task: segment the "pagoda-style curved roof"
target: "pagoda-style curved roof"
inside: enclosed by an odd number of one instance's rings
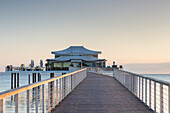
[[[89,62],[96,61],[107,61],[104,59],[100,59],[90,56],[61,56],[59,57],[58,57],[54,59],[47,59],[47,61],[53,61],[64,62],[72,60],[81,60]]]
[[[53,51],[50,53],[57,55],[69,55],[73,54],[86,55],[90,55],[101,54],[101,51],[95,51],[87,49],[82,46],[70,46],[70,47],[64,50],[58,51]]]

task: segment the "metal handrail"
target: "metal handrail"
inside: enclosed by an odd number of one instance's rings
[[[161,80],[156,79],[148,77],[143,77],[145,76],[140,75],[125,71],[116,69],[114,71],[114,75],[113,75],[115,79],[116,79],[124,86],[133,94],[137,97],[145,104],[151,109],[155,112],[164,113],[170,113],[170,82],[168,82]]]
[[[20,98],[19,94],[23,92],[26,92],[27,111],[28,112],[29,112],[30,104],[30,99],[34,99],[35,99],[36,112],[38,112],[38,100],[39,96],[42,96],[42,106],[43,106],[42,110],[44,110],[41,112],[45,112],[45,102],[46,104],[45,97],[46,93],[47,93],[48,101],[48,112],[52,111],[51,110],[51,106],[53,108],[67,96],[78,84],[86,78],[86,69],[87,68],[83,69],[70,73],[57,77],[48,79],[43,81],[38,82],[28,85],[24,86],[14,89],[2,92],[1,94],[0,92],[0,113],[4,113],[5,112],[4,107],[5,109],[5,99],[9,97],[11,97],[11,101],[15,102],[15,106],[11,108],[15,108],[15,113],[18,113],[19,109],[19,98]],[[30,93],[31,89],[32,90],[35,92],[32,94],[32,98],[31,98]],[[47,90],[48,92],[46,92],[46,84],[48,84]],[[41,94],[38,93],[40,93],[38,89],[40,89],[41,87]],[[54,104],[54,101],[56,101],[56,104]],[[14,99],[12,100],[12,99],[14,95]],[[49,74],[53,74],[55,73],[51,73]],[[52,100],[52,104],[51,102]]]

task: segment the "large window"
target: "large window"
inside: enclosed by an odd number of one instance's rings
[[[63,67],[68,67],[72,64],[68,62],[69,63],[63,63]]]
[[[54,67],[62,67],[62,63],[54,63]]]

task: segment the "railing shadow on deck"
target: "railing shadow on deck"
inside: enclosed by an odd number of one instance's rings
[[[14,89],[10,90],[0,93],[0,113],[15,112],[15,113],[22,112],[20,111],[27,113],[34,112],[38,113],[39,112],[47,113],[45,112],[52,112],[50,111],[63,100],[68,94],[74,90],[77,85],[85,79],[87,75],[86,73],[87,69],[85,69],[87,68],[83,69],[70,73],[57,77],[48,79],[43,81],[38,82],[28,85],[24,86]],[[53,74],[55,73],[51,73],[49,74]]]

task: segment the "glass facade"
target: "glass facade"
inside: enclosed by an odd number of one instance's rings
[[[52,68],[63,67],[82,67],[80,66],[89,67],[105,67],[105,62],[54,62],[53,64],[52,62],[52,66],[51,64]]]

